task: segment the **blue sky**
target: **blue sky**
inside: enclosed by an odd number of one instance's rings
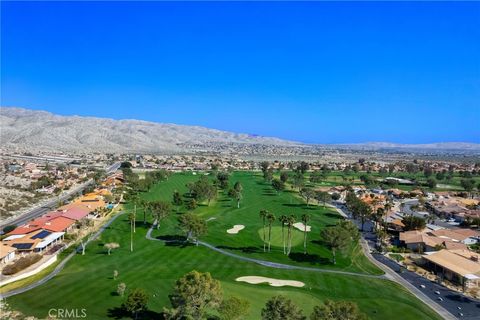
[[[480,142],[480,3],[424,2],[355,3],[337,2],[274,3],[270,2],[227,3],[223,2],[197,3],[163,2],[70,2],[2,2],[1,7],[1,105],[45,110],[64,115],[76,114],[120,119],[129,118],[205,126],[225,130],[272,136],[313,143],[341,143],[375,141],[389,141],[403,143],[423,143],[445,141]]]

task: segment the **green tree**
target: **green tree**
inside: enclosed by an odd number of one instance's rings
[[[330,201],[332,198],[332,196],[327,192],[321,191],[317,191],[315,194],[315,198],[318,202],[322,202],[324,209],[326,206],[326,202]]]
[[[161,221],[168,217],[170,213],[171,209],[171,204],[167,202],[163,201],[157,201],[153,203],[153,208],[152,212],[156,221],[156,226],[158,230],[161,222]]]
[[[339,226],[335,226],[333,227],[327,227],[321,231],[321,238],[328,246],[331,249],[333,257],[333,264],[336,264],[336,253],[345,251],[348,247],[351,237],[347,230]]]
[[[223,172],[217,172],[217,178],[218,184],[221,189],[227,189],[229,184],[229,176],[228,172],[221,171]]]
[[[134,212],[130,212],[128,216],[128,218],[130,225],[131,236],[130,239],[130,249],[132,253],[133,251],[133,240],[134,226],[135,216]]]
[[[324,304],[320,306],[315,306],[313,311],[310,317],[310,320],[367,320],[368,318],[366,314],[362,313],[356,304],[352,302],[346,301],[338,301],[326,300]]]
[[[197,207],[197,201],[193,198],[188,201],[187,200],[186,207],[189,210],[195,210]]]
[[[466,192],[471,193],[473,190],[475,186],[475,180],[473,179],[463,179],[459,182]]]
[[[299,171],[297,171],[294,176],[293,179],[293,186],[299,190],[303,187],[304,183],[304,175]]]
[[[304,254],[307,254],[307,226],[310,219],[311,218],[309,214],[302,214],[301,218],[302,222],[304,225]]]
[[[437,183],[436,179],[432,178],[428,178],[426,182],[426,184],[430,189],[434,189],[436,187]]]
[[[305,320],[306,318],[303,314],[302,310],[297,306],[289,299],[281,295],[276,296],[268,300],[261,313],[262,320]]]
[[[173,197],[172,202],[177,208],[177,213],[179,209],[179,208],[183,203],[183,202],[182,198],[180,194],[176,189],[173,194]]]
[[[305,187],[301,189],[300,194],[305,200],[308,208],[308,206],[310,201],[315,195],[315,191],[314,190],[310,188]]]
[[[284,184],[287,183],[287,182],[289,178],[289,176],[288,172],[284,171],[280,174],[280,179]]]
[[[290,215],[287,219],[286,223],[287,227],[287,255],[289,255],[291,251],[292,243],[292,232],[293,226],[295,223],[296,219],[294,215]]]
[[[218,311],[222,320],[236,320],[244,318],[249,312],[250,308],[250,304],[248,300],[242,298],[236,297],[229,297],[231,298],[224,299],[220,305]]]
[[[266,219],[268,223],[268,252],[272,251],[271,250],[271,230],[273,222],[277,219],[276,218],[274,214],[269,212],[266,217]]]
[[[187,213],[180,216],[178,220],[180,229],[186,233],[187,242],[192,237],[198,246],[199,237],[207,233],[207,225],[205,221],[196,215],[191,213]]]
[[[129,294],[126,300],[122,305],[123,309],[129,313],[130,313],[137,319],[140,312],[147,310],[148,296],[145,290],[136,288],[138,289],[133,289]]]
[[[119,285],[118,283],[117,289],[117,293],[118,295],[123,297],[126,289],[126,284],[124,283],[120,283]]]
[[[272,182],[272,186],[275,190],[277,193],[283,190],[284,190],[285,186],[284,182],[278,179],[273,179]]]
[[[219,307],[222,300],[223,293],[220,282],[212,277],[209,273],[201,273],[193,270],[176,281],[173,294],[169,296],[173,309],[165,310],[173,319],[202,319],[206,316],[206,312],[210,309],[215,309]]]
[[[426,221],[422,218],[411,215],[407,215],[409,216],[405,216],[402,220],[403,225],[404,223],[404,228],[403,226],[404,231],[415,230],[420,230],[424,229],[426,225]]]
[[[286,247],[285,234],[284,230],[287,223],[288,217],[285,215],[281,215],[279,220],[280,220],[282,227],[282,237],[283,249],[283,253],[286,254]]]
[[[262,220],[263,224],[263,251],[266,252],[266,220],[269,213],[269,211],[265,209],[261,209],[259,215]]]

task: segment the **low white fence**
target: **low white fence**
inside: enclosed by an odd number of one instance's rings
[[[1,287],[9,283],[11,283],[31,276],[38,273],[43,270],[57,261],[57,259],[58,251],[56,254],[51,256],[48,260],[44,260],[43,263],[40,264],[33,269],[29,271],[17,275],[7,276],[1,275],[2,280],[0,282],[0,287]]]

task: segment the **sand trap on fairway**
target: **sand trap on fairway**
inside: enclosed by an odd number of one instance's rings
[[[305,231],[305,226],[302,222],[298,222],[292,225],[294,226],[294,227],[301,231]],[[311,226],[307,225],[306,232],[310,232],[311,230]]]
[[[302,287],[305,285],[303,282],[291,280],[283,280],[264,277],[258,276],[243,276],[245,277],[240,277],[235,280],[237,281],[246,282],[252,284],[257,284],[267,282],[270,286],[279,287],[285,286]]]
[[[206,222],[208,222],[216,219],[216,217],[211,217],[207,219]]]
[[[246,227],[243,225],[234,225],[234,227],[230,229],[227,230],[227,233],[232,234],[236,234],[240,231]]]

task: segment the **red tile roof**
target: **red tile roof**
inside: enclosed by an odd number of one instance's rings
[[[79,220],[87,216],[91,211],[89,208],[81,204],[69,204],[69,205],[59,208],[59,211],[62,212],[62,216],[71,219],[75,220]]]
[[[63,232],[68,228],[76,222],[72,219],[67,218],[62,216],[61,216],[50,220],[44,224],[43,229],[45,229],[54,232]]]

